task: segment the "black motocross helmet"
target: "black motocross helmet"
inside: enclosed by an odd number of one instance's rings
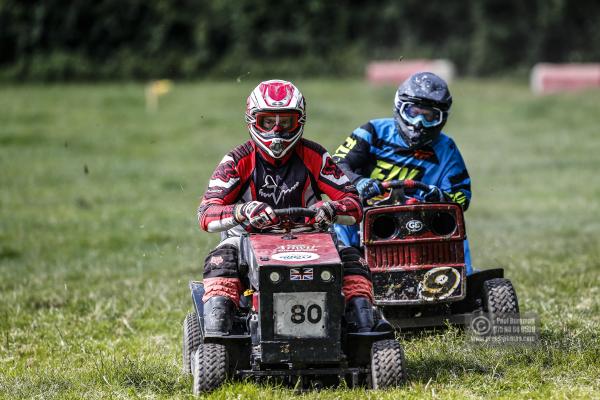
[[[438,76],[430,72],[420,72],[414,74],[401,84],[396,93],[394,104],[394,118],[398,126],[399,132],[409,149],[417,149],[430,143],[438,137],[447,120],[452,101],[452,97],[446,82]]]

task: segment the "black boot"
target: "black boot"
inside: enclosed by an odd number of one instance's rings
[[[221,335],[227,335],[230,333],[233,323],[233,318],[235,306],[232,300],[224,296],[216,296],[208,299],[204,304],[204,329],[206,334]]]
[[[349,332],[370,332],[374,324],[373,311],[372,305],[366,297],[353,297],[346,305],[346,319],[348,323]]]

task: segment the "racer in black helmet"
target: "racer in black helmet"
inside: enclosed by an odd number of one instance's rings
[[[365,124],[355,129],[334,154],[334,160],[350,179],[363,199],[369,198],[385,193],[381,181],[411,179],[420,181],[429,185],[429,192],[416,192],[413,197],[419,201],[440,202],[454,202],[460,204],[465,211],[468,207],[471,197],[471,180],[463,159],[454,140],[442,131],[452,104],[452,97],[445,81],[435,74],[428,72],[419,72],[409,77],[396,91],[394,102],[393,117],[372,119]],[[346,245],[360,247],[360,242],[358,225],[348,226],[335,225],[335,229],[340,241]],[[468,242],[465,240],[465,260],[468,274],[472,272]]]
[[[408,149],[416,149],[429,144],[438,137],[447,120],[449,111],[452,104],[452,97],[445,81],[433,73],[421,72],[413,75],[402,84],[396,92],[394,103],[394,118],[398,126],[399,133],[403,139]]]

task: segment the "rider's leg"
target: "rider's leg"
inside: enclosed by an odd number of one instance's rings
[[[470,275],[474,272],[472,267],[470,250],[469,243],[467,239],[465,239],[464,242],[464,250],[466,269],[466,275]]]
[[[232,328],[234,312],[239,303],[242,286],[240,279],[238,267],[239,237],[233,237],[223,241],[206,257],[204,271],[204,282],[205,293],[203,297],[204,307],[204,328],[207,334],[228,334]]]
[[[348,225],[334,224],[334,229],[338,239],[340,243],[346,246],[353,246],[358,248],[360,247],[359,226],[358,224],[352,225]]]
[[[342,289],[346,299],[346,318],[350,331],[361,332],[367,332],[372,330],[374,324],[373,309],[372,305],[373,301],[373,290],[369,268],[359,250],[353,247],[345,247],[340,250],[340,255],[344,270],[343,286]]]

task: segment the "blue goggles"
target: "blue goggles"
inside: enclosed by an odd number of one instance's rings
[[[400,115],[411,125],[416,125],[419,121],[425,128],[433,127],[439,125],[443,122],[443,113],[439,108],[428,106],[407,102],[403,102],[399,110]]]

